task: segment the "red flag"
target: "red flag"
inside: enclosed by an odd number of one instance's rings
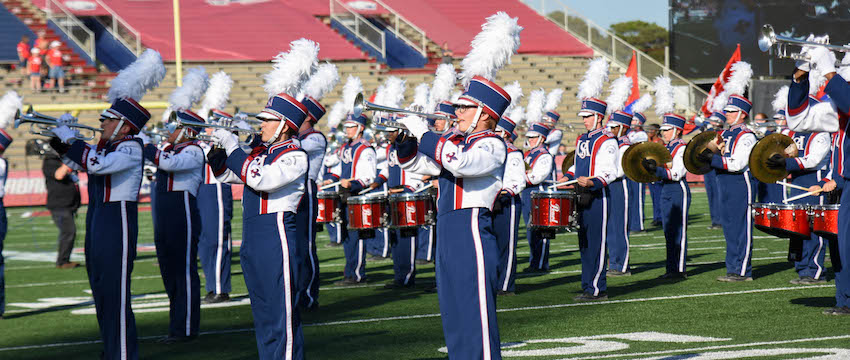
[[[632,78],[632,88],[631,93],[626,102],[626,106],[631,106],[635,101],[639,99],[640,95],[639,90],[638,71],[637,66],[637,58],[636,53],[633,49],[633,54],[626,72],[624,76]]]
[[[715,96],[723,91],[725,84],[731,74],[731,66],[735,63],[741,60],[740,44],[738,44],[736,49],[727,63],[725,67],[712,87],[707,98],[706,99],[701,108],[701,112],[706,118],[711,116],[712,113],[711,108],[712,103]]]

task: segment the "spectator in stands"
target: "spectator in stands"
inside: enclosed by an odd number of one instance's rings
[[[30,44],[30,40],[28,36],[24,35],[21,39],[17,46],[17,53],[19,58],[19,62],[18,66],[22,75],[27,75],[27,61],[29,57],[29,49],[31,48]]]
[[[40,53],[44,54],[48,48],[49,44],[49,40],[47,39],[46,38],[46,32],[44,31],[39,31],[37,34],[38,36],[35,42],[34,46],[39,49]]]
[[[51,88],[56,89],[58,84],[58,92],[65,92],[64,86],[65,84],[64,78],[63,61],[63,55],[60,49],[61,43],[58,41],[54,41],[50,43],[50,48],[47,53],[46,56],[49,67],[48,76],[51,84]]]
[[[27,66],[30,77],[30,86],[33,91],[37,92],[41,92],[41,69],[42,59],[40,55],[40,51],[36,46],[30,50],[30,56],[27,62]]]
[[[447,42],[444,42],[441,47],[442,53],[442,63],[445,64],[452,64],[453,60],[453,52],[449,49],[448,44]]]
[[[562,155],[566,155],[566,146],[564,145],[559,145],[557,154],[558,156]]]
[[[62,269],[71,269],[79,266],[79,263],[70,261],[71,253],[73,249],[76,237],[76,214],[81,202],[80,192],[77,183],[77,177],[76,172],[62,162],[58,154],[51,150],[45,154],[42,167],[47,193],[47,207],[51,214],[54,223],[59,230],[56,267]]]
[[[753,118],[756,123],[762,123],[767,122],[768,118],[768,116],[764,113],[757,113]]]

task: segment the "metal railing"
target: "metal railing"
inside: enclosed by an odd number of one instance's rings
[[[528,6],[569,33],[621,67],[627,68],[631,59],[633,50],[636,55],[638,76],[643,81],[651,83],[656,76],[669,76],[674,87],[677,104],[690,111],[698,111],[709,94],[692,82],[671,70],[668,66],[654,59],[608,30],[594,23],[574,10],[570,9],[559,0],[521,0]],[[556,14],[559,10],[562,14]]]
[[[376,2],[390,13],[391,17],[390,21],[392,26],[390,29],[396,36],[404,41],[413,48],[421,53],[425,57],[427,58],[427,46],[428,40],[425,31],[415,25],[402,16],[402,15],[380,0],[373,0]],[[413,36],[418,38],[418,42],[410,39],[407,36],[403,35],[400,29],[400,25],[406,26],[414,32]]]
[[[377,50],[381,54],[382,58],[386,59],[386,48],[385,33],[346,5],[338,0],[329,0],[329,14],[331,19],[336,21],[354,34],[359,39]]]
[[[55,0],[46,0],[46,4],[45,13],[48,20],[52,22],[57,26],[88,55],[92,61],[96,61],[95,40],[94,33],[90,30],[62,4]]]
[[[124,45],[128,49],[136,55],[140,55],[142,50],[141,45],[141,34],[136,30],[107,5],[100,0],[94,0],[98,5],[109,13],[110,24],[106,24],[108,29],[111,31],[113,37]],[[134,46],[131,46],[128,41],[132,42]]]

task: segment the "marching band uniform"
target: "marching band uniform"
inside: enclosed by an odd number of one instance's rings
[[[548,149],[549,153],[553,156],[557,155],[563,136],[563,131],[559,129],[555,126],[560,118],[560,114],[553,110],[549,110],[551,111],[546,111],[542,120],[545,122],[549,122],[550,128],[551,129],[548,135],[546,135],[545,144]]]
[[[710,228],[717,228],[722,222],[722,218],[723,218],[720,206],[719,192],[717,182],[717,173],[712,167],[710,171],[703,175],[704,185],[706,190],[706,194],[708,199],[710,216],[712,224]],[[716,110],[710,117],[722,124],[726,122],[725,114]]]
[[[382,227],[375,230],[374,236],[364,239],[366,246],[366,252],[373,256],[367,260],[376,260],[389,258],[391,255],[391,237],[389,227]],[[384,142],[379,142],[374,146],[376,154],[376,174],[386,170],[388,166],[388,143]],[[368,194],[384,192],[387,195],[388,188],[385,183],[378,187],[366,193]]]
[[[592,179],[593,186],[588,188],[576,187],[578,198],[577,205],[579,229],[578,233],[580,254],[582,265],[581,285],[583,294],[579,296],[581,300],[594,300],[607,298],[606,265],[605,258],[608,236],[607,232],[610,213],[610,191],[607,185],[616,179],[617,170],[616,166],[620,161],[617,141],[612,134],[600,128],[581,134],[576,142],[575,162],[566,176],[571,179],[584,176]],[[604,117],[607,105],[604,101],[593,98],[585,98],[578,116],[594,116]]]
[[[526,187],[526,179],[523,152],[512,144],[516,137],[514,121],[503,115],[496,128],[497,133],[504,132],[510,134],[512,140],[506,141],[507,153],[503,178],[503,186],[496,201],[493,212],[494,233],[500,250],[498,280],[497,285],[499,289],[499,294],[515,293],[516,265],[516,250],[522,200],[520,195]]]
[[[1,156],[11,144],[13,140],[12,136],[8,134],[5,130],[0,129],[0,318],[5,313],[5,281],[4,277],[5,267],[3,255],[2,256],[3,244],[7,231],[7,218],[5,208],[3,202],[3,198],[5,194],[5,185],[8,174],[8,161]]]
[[[154,230],[154,237],[160,269],[164,286],[170,302],[170,314],[169,337],[178,338],[191,338],[198,335],[200,319],[200,281],[197,270],[198,244],[201,229],[200,216],[196,199],[198,189],[203,177],[204,153],[197,141],[186,141],[167,146],[161,150],[151,143],[144,146],[144,157],[157,167],[156,178],[156,207],[157,226]],[[203,119],[191,111],[176,111],[177,119],[194,121],[204,123]],[[178,136],[177,141],[184,139],[192,132],[198,133],[202,130],[183,127],[175,130],[185,133]]]
[[[294,138],[275,142],[279,138],[271,139],[272,143],[254,147],[250,154],[240,149],[235,135],[224,130],[217,130],[212,136],[231,137],[228,144],[222,144],[228,154],[224,163],[218,158],[209,160],[220,180],[232,183],[244,183],[243,202],[243,242],[240,253],[242,267],[250,298],[259,355],[260,359],[303,359],[303,336],[300,319],[298,285],[300,264],[296,246],[308,242],[298,238],[310,236],[304,231],[296,229],[297,220],[296,212],[308,182],[309,157]],[[294,135],[308,114],[307,108],[290,95],[282,93],[271,98],[266,107],[258,116],[265,121],[280,120],[279,132],[286,123]]]
[[[627,177],[625,179],[628,187],[629,199],[628,208],[632,210],[629,213],[629,231],[635,232],[644,231],[644,196],[647,188],[647,184],[639,183],[632,180]],[[648,136],[642,127],[646,120],[645,115],[639,112],[635,112],[632,118],[632,127],[627,134],[629,142],[633,145],[648,141]]]
[[[771,203],[780,204],[785,198],[785,190],[782,185],[775,183],[765,183],[755,179],[757,186],[757,203]],[[775,133],[783,133],[780,128],[775,131],[767,130],[764,133],[765,136]]]
[[[322,168],[327,147],[327,138],[312,126],[308,129],[299,132],[297,136],[301,148],[307,153],[309,165],[307,176],[307,184],[296,215],[300,229],[306,229],[307,236],[298,237],[304,241],[295,248],[301,260],[302,267],[299,269],[298,290],[303,305],[309,309],[315,308],[318,304],[318,298],[320,274],[319,263],[315,242],[317,231],[316,221],[318,205],[317,193],[318,189],[317,185],[320,172]],[[307,121],[314,125],[326,113],[325,108],[317,101],[310,97],[305,97],[301,103],[308,109]]]
[[[662,184],[659,182],[652,182],[647,185],[650,193],[651,200],[653,207],[653,215],[652,226],[661,225],[661,215],[660,200]],[[663,145],[663,141],[659,133],[653,138],[646,140],[658,143]]]
[[[545,190],[544,181],[554,182],[554,160],[547,147],[545,141],[541,141],[536,147],[526,152],[524,162],[531,168],[526,174],[526,186],[522,193],[523,214],[527,222],[527,240],[530,248],[529,263],[529,270],[548,271],[549,250],[551,239],[544,238],[540,232],[530,227],[531,197],[531,192],[537,190]],[[551,129],[547,125],[540,123],[532,123],[528,129],[527,137],[536,136],[546,139]]]
[[[607,245],[609,263],[608,264],[608,275],[630,275],[629,266],[629,226],[630,212],[629,205],[631,195],[629,191],[621,160],[616,165],[617,172],[614,179],[608,185],[610,199],[609,208],[608,234]],[[614,111],[608,123],[609,127],[616,126],[631,127],[632,115],[623,111]],[[624,135],[616,138],[619,149],[618,155],[620,159],[631,144],[628,135]]]
[[[417,259],[429,262],[434,260],[436,253],[436,225],[428,225],[423,227],[418,237]],[[450,128],[452,122],[457,119],[452,102],[446,101],[442,101],[437,106],[435,114],[445,116],[449,118],[449,120],[444,122],[446,128],[441,131],[435,131],[435,133],[451,135],[454,131]],[[434,186],[437,190],[440,186]]]
[[[323,162],[322,180],[323,182],[327,180],[335,181],[336,177],[331,170],[332,169],[340,164],[340,158],[342,147],[340,147],[335,150],[325,155]],[[334,246],[338,246],[343,244],[345,238],[347,238],[347,232],[341,229],[342,222],[332,222],[325,223],[324,225],[328,233],[329,239],[329,245]],[[333,191],[339,191],[339,185],[333,187]]]
[[[723,131],[721,135],[726,145],[723,154],[714,154],[711,159],[711,166],[716,170],[721,212],[723,216],[723,230],[726,241],[726,258],[727,276],[718,278],[723,281],[752,281],[751,257],[753,245],[751,205],[755,200],[755,181],[748,167],[749,155],[756,142],[756,136],[742,123],[738,123]],[[734,110],[749,114],[753,104],[741,95],[730,95],[725,111]]]

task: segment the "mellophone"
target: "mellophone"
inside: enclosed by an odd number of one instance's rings
[[[836,204],[824,205],[757,203],[752,205],[752,214],[755,227],[765,233],[779,237],[790,239],[788,261],[798,261],[802,260],[803,241],[810,238],[812,233],[829,240],[831,249],[836,242],[838,227],[838,213],[840,205]]]
[[[423,192],[421,193],[400,193],[387,196],[370,195],[352,196],[344,200],[347,207],[347,225],[349,230],[368,231],[386,227],[403,231],[416,230],[419,226],[431,225],[435,224],[435,211],[434,198],[431,192]],[[336,191],[322,191],[317,194],[318,204],[318,210],[317,223],[340,223],[344,221],[341,216],[342,194]]]

